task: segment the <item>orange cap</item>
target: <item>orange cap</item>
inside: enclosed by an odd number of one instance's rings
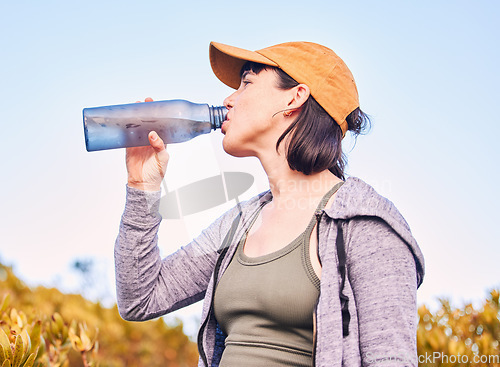
[[[306,84],[310,89],[312,96],[339,125],[344,137],[348,128],[346,118],[349,114],[359,106],[358,94],[354,79],[350,71],[341,58],[328,48],[318,44],[309,42],[290,42],[268,47],[257,51],[251,51],[215,42],[210,42],[210,62],[215,75],[225,84],[234,89],[238,89],[240,84],[240,72],[243,65],[248,61],[255,62],[280,68],[299,83]]]

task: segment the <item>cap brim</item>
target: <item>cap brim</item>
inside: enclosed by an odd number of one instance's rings
[[[223,83],[234,89],[238,89],[240,84],[240,73],[241,69],[246,62],[249,61],[277,67],[278,65],[269,59],[256,52],[243,49],[211,41],[209,53],[211,66],[214,73]]]

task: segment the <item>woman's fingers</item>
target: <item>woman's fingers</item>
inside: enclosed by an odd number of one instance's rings
[[[147,97],[144,101],[145,102],[153,102],[153,99],[151,97]],[[137,101],[134,103],[142,103],[142,101]]]

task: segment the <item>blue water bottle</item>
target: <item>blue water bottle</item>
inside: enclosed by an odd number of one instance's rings
[[[208,104],[198,104],[183,100],[168,100],[162,101],[147,102],[88,108],[83,109],[83,118],[86,148],[88,152],[93,151],[128,147],[145,146],[149,145],[148,137],[149,131],[156,131],[165,143],[179,143],[220,128],[227,115],[227,109],[222,106],[208,106]]]

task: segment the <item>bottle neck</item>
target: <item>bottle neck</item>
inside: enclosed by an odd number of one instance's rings
[[[209,110],[211,127],[213,130],[220,129],[224,120],[226,119],[226,116],[228,111],[226,107],[222,106],[209,106]]]

